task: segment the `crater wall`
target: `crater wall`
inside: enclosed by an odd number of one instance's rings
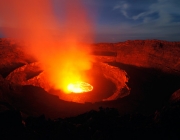
[[[125,64],[132,65],[140,67],[152,68],[159,69],[166,72],[175,73],[180,74],[180,42],[170,42],[158,40],[133,40],[135,41],[130,41],[115,43],[110,43],[108,44],[104,43],[100,43],[93,46],[93,49],[96,55],[96,57],[98,61],[109,62],[117,62]],[[108,51],[110,55],[104,55],[102,54],[107,54]]]

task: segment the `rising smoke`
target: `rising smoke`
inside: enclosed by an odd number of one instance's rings
[[[66,87],[69,82],[72,82],[86,80],[86,78],[82,76],[84,71],[91,68],[91,58],[89,54],[89,49],[85,46],[81,44],[86,38],[86,41],[91,42],[93,38],[88,33],[92,32],[92,26],[91,21],[88,17],[87,12],[84,7],[81,0],[59,0],[58,3],[60,8],[61,14],[64,18],[57,18],[57,10],[55,11],[52,4],[53,1],[45,0],[0,0],[0,27],[5,37],[22,40],[27,46],[23,49],[27,52],[30,53],[41,62],[42,66],[46,73],[47,77],[54,86],[63,90],[66,91]],[[53,2],[57,2],[56,0]]]

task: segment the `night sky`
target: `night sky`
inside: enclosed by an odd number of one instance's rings
[[[86,0],[86,5],[97,10],[95,23],[96,25],[96,41],[101,42],[115,42],[129,40],[140,39],[156,39],[172,41],[180,41],[180,0]],[[93,12],[90,14],[94,14]]]
[[[94,39],[93,39],[95,43],[100,42],[117,42],[129,40],[134,40],[155,39],[171,41],[180,41],[180,0],[81,0],[83,5],[86,10],[87,16],[91,20],[93,28],[92,32]],[[63,8],[61,5],[62,0],[51,0],[54,11],[53,12],[57,19],[62,22],[65,18],[63,16]],[[3,37],[3,35],[0,31],[0,37]],[[76,1],[70,1],[72,4]]]

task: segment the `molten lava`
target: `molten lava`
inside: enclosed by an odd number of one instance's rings
[[[88,83],[84,82],[78,82],[74,83],[70,83],[67,88],[68,88],[68,91],[74,93],[79,93],[88,92],[93,90],[93,86]]]
[[[14,38],[23,42],[24,46],[23,50],[34,57],[37,61],[41,63],[41,68],[44,72],[49,85],[56,89],[61,89],[65,93],[81,93],[90,91],[94,88],[90,84],[83,82],[75,82],[78,81],[89,81],[90,78],[84,74],[88,70],[90,70],[92,65],[93,59],[91,55],[91,48],[85,42],[91,43],[93,40],[93,28],[91,20],[89,17],[86,9],[83,0],[76,0],[73,4],[71,0],[59,0],[55,1],[49,0],[26,0],[26,2],[22,2],[19,0],[0,0],[0,29],[2,29],[4,35],[8,38]]]

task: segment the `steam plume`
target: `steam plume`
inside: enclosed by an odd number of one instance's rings
[[[63,21],[59,21],[54,15],[55,14],[52,5],[51,1],[47,0],[0,0],[0,25],[2,29],[3,33],[6,37],[19,39],[24,41],[27,45],[24,50],[34,55],[42,64],[43,69],[46,70],[47,76],[48,78],[55,87],[63,89],[65,92],[65,86],[70,82],[82,80],[82,72],[91,68],[91,59],[89,55],[89,51],[86,47],[79,43],[88,38],[91,39],[92,37],[87,35],[92,29],[90,23],[91,23],[86,14],[87,13],[82,4],[80,0],[76,0],[72,1],[68,0],[58,0],[63,8]],[[85,40],[89,42],[91,40]]]

